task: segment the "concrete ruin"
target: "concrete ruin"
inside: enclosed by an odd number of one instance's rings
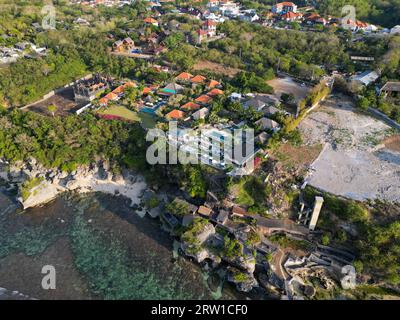
[[[314,207],[312,212],[311,219],[309,225],[309,229],[313,231],[315,229],[319,216],[322,206],[322,205],[324,201],[323,197],[317,196],[315,198]]]
[[[318,221],[319,216],[324,200],[324,198],[320,196],[316,196],[315,199],[313,209],[306,209],[306,204],[301,193],[300,198],[300,210],[298,216],[298,223],[308,226],[309,231],[314,231]]]

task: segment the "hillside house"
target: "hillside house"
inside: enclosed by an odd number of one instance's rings
[[[192,111],[200,109],[202,107],[198,104],[193,102],[189,102],[181,106],[181,110],[182,109],[189,111]]]
[[[303,16],[304,20],[308,25],[312,25],[316,23],[319,19],[323,19],[322,18],[319,14],[315,13],[308,13]]]
[[[193,78],[193,75],[189,73],[185,72],[182,72],[182,73],[178,75],[175,79],[176,81],[180,82],[189,83],[191,78]]]
[[[350,81],[358,85],[364,86],[368,86],[370,84],[374,83],[379,77],[379,75],[374,71],[365,71],[365,72],[355,75],[350,78]]]
[[[265,116],[269,117],[274,115],[279,112],[281,112],[283,111],[279,109],[272,105],[265,107],[263,111]]]
[[[149,25],[157,27],[159,26],[159,24],[157,20],[151,17],[148,17],[143,20],[146,25]]]
[[[112,47],[112,48],[114,52],[127,52],[132,50],[135,48],[135,44],[133,40],[129,37],[125,38],[126,39],[115,41]]]
[[[205,119],[209,113],[209,109],[205,107],[201,108],[201,109],[197,111],[192,114],[192,118],[195,120]]]
[[[204,84],[206,82],[207,78],[201,75],[197,75],[195,76],[194,77],[190,79],[190,83],[191,81],[192,85],[195,85]]]
[[[226,128],[223,130],[219,128],[210,126],[194,132],[193,131],[179,130],[177,132],[168,134],[168,141],[174,145],[178,146],[182,152],[186,152],[204,164],[222,170],[229,169],[228,175],[239,175],[250,174],[254,169],[254,160],[255,154],[259,151],[252,148],[248,148],[249,145],[254,146],[254,138],[246,136],[239,138],[234,135],[234,128]],[[229,150],[237,150],[234,152],[229,152]],[[239,149],[242,152],[237,152]],[[245,154],[242,153],[245,149]]]
[[[197,213],[204,216],[209,217],[212,213],[213,212],[212,209],[209,208],[204,206],[200,206],[198,209]]]
[[[400,34],[400,25],[397,25],[391,29],[390,32],[392,34]]]
[[[247,211],[242,207],[238,206],[236,206],[236,205],[232,207],[232,216],[235,216],[243,218],[244,217],[248,215]]]
[[[210,80],[208,84],[207,83],[207,88],[209,89],[216,88],[220,88],[222,87],[221,83],[215,80]]]
[[[253,10],[249,10],[249,11],[242,12],[239,16],[239,19],[243,21],[250,22],[255,22],[260,20],[260,18],[258,14],[254,11]]]
[[[368,30],[373,31],[368,23],[364,22],[358,20],[354,21],[350,19],[346,19],[348,20],[342,21],[342,27],[349,30],[354,31],[362,30],[366,31]]]
[[[259,125],[262,130],[269,130],[275,132],[276,132],[280,130],[280,125],[275,121],[271,119],[264,117],[262,118],[256,122],[255,123],[258,127]]]
[[[217,88],[215,88],[213,89],[207,93],[207,95],[212,97],[220,95],[223,95],[224,93],[225,92]]]
[[[192,118],[195,120],[199,120],[204,119],[207,117],[210,112],[210,110],[208,110],[208,109],[204,107],[197,111],[192,114]]]
[[[73,22],[75,25],[84,26],[90,26],[90,23],[86,20],[82,18],[78,17],[78,18],[73,21]]]
[[[166,114],[165,118],[168,120],[181,120],[185,117],[185,113],[183,111],[176,109],[173,110],[167,114]]]
[[[184,89],[181,85],[174,83],[170,83],[167,85],[158,92],[159,95],[164,96],[172,96],[181,93]]]
[[[284,14],[290,12],[296,13],[297,11],[297,5],[292,2],[280,2],[282,3],[278,3],[272,7],[272,12],[276,14]]]
[[[197,37],[196,42],[197,44],[201,44],[203,41],[207,40],[208,36],[208,34],[206,30],[200,29],[196,31]]]
[[[400,96],[400,82],[387,82],[380,90],[380,95],[386,96],[397,95],[395,96]]]
[[[202,15],[202,12],[198,9],[191,7],[182,7],[178,9],[180,12],[186,14],[195,19],[201,19]]]
[[[196,99],[194,100],[198,103],[202,105],[207,105],[213,100],[212,97],[211,97],[207,95],[202,95]]]
[[[281,15],[280,19],[287,22],[291,22],[299,20],[302,18],[302,14],[290,11],[286,13]]]
[[[264,132],[262,132],[256,136],[255,140],[256,142],[262,144],[260,145],[264,145],[269,140],[271,136],[267,133],[263,131]]]
[[[271,95],[256,95],[249,100],[247,100],[243,105],[245,109],[247,109],[251,107],[255,110],[258,111],[262,111],[265,107],[270,106],[276,106],[280,104],[279,99]]]
[[[216,218],[216,222],[223,225],[228,221],[229,216],[229,212],[225,210],[220,210],[219,213]]]
[[[220,12],[223,16],[234,17],[238,16],[240,11],[240,5],[232,1],[228,0],[210,0],[208,4],[207,5],[208,9],[213,12]]]

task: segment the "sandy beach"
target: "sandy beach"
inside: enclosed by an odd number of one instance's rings
[[[140,197],[146,189],[147,185],[143,177],[140,175],[129,173],[117,176],[112,174],[102,168],[104,172],[100,175],[100,171],[97,166],[95,169],[81,168],[74,173],[67,173],[61,172],[56,169],[42,169],[29,171],[25,170],[20,170],[26,175],[25,180],[39,176],[44,177],[40,184],[31,189],[29,197],[24,199],[18,198],[24,209],[39,206],[50,202],[63,192],[74,191],[81,193],[101,192],[113,195],[121,195],[131,200],[131,206],[140,203]],[[19,171],[12,167],[6,170],[4,166],[0,171],[0,178],[10,183],[23,183],[23,179],[19,176]],[[18,177],[17,180],[10,178],[9,171],[11,171],[12,175]],[[47,177],[51,174],[52,178]]]

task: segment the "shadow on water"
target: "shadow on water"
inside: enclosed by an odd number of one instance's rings
[[[172,237],[161,229],[159,219],[153,219],[147,215],[142,218],[129,206],[130,200],[123,197],[117,197],[109,195],[103,194],[96,194],[96,198],[100,206],[104,209],[111,212],[116,215],[122,219],[135,226],[137,230],[156,241],[158,245],[160,245],[171,251],[172,251],[173,247],[173,241]]]

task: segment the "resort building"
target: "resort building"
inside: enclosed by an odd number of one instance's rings
[[[245,131],[240,130],[236,131],[232,128],[221,129],[213,127],[208,127],[201,130],[188,130],[179,128],[175,131],[170,131],[168,135],[168,140],[170,144],[178,148],[180,152],[184,153],[197,163],[201,163],[212,166],[218,169],[224,170],[228,170],[230,175],[243,175],[250,174],[254,169],[254,160],[257,152],[254,140],[254,134],[253,130]]]

